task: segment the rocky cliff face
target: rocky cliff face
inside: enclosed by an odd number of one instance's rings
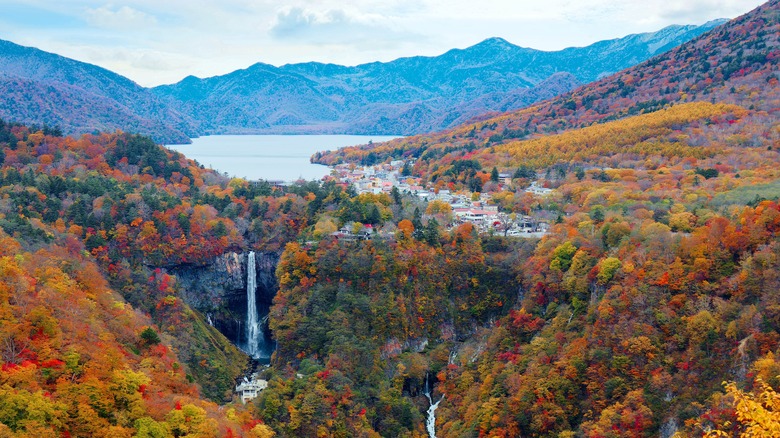
[[[236,345],[243,346],[246,340],[247,300],[247,267],[248,253],[238,253],[230,252],[217,257],[209,264],[201,266],[186,265],[173,268],[169,272],[177,276],[183,298],[188,305],[206,315],[208,321]],[[279,259],[279,253],[256,252],[255,256],[257,288],[255,292],[260,318],[266,317],[278,288],[275,272]],[[265,334],[270,340],[270,332]]]

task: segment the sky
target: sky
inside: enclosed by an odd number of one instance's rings
[[[144,86],[174,83],[189,75],[207,77],[224,74],[260,62],[275,65],[312,61],[351,65],[417,55],[434,56],[453,48],[465,48],[491,37],[501,37],[516,45],[543,50],[558,50],[637,33],[654,31],[673,24],[700,24],[716,18],[734,18],[762,4],[763,0],[369,0],[144,0],[121,1],[81,0],[0,0],[0,38],[97,65],[126,76]]]

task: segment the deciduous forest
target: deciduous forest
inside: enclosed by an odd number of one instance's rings
[[[546,213],[551,228],[542,238],[516,238],[480,232],[470,223],[450,226],[447,207],[399,193],[363,194],[335,180],[281,186],[228,178],[138,135],[121,132],[65,137],[55,128],[0,123],[0,436],[243,436],[424,437],[428,394],[441,401],[436,412],[436,434],[441,437],[544,437],[775,436],[780,432],[780,240],[779,1],[772,2],[664,55],[544,103],[442,132],[320,154],[313,159],[326,163],[374,164],[400,159],[415,163],[405,170],[437,190],[478,191],[496,184],[499,172],[510,175],[506,190],[489,190],[491,203],[507,214]],[[276,276],[280,285],[267,321],[278,345],[264,375],[269,387],[245,406],[232,395],[235,383],[250,367],[250,360],[186,302],[174,271],[179,266],[198,266],[226,252],[266,251],[281,254]],[[375,239],[343,240],[331,236],[340,226],[365,227],[377,230]],[[525,190],[533,182],[553,190],[538,197]]]

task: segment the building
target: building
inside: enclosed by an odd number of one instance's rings
[[[261,391],[267,388],[268,384],[267,380],[259,379],[254,374],[252,380],[246,379],[236,387],[235,391],[239,396],[243,404],[257,397]]]
[[[540,187],[537,183],[538,182],[533,182],[525,191],[536,195],[543,196],[549,195],[553,190],[549,188]]]
[[[460,221],[464,222],[466,221],[478,224],[486,224],[498,219],[498,213],[497,208],[489,208],[493,206],[487,206],[483,207],[459,208],[453,209],[453,213]]]
[[[371,225],[364,225],[357,233],[353,232],[351,224],[347,224],[335,232],[331,233],[331,235],[340,241],[344,241],[351,242],[349,241],[367,240],[371,239],[375,235],[375,231]]]

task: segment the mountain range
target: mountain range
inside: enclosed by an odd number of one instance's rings
[[[402,58],[388,63],[375,62],[352,67],[317,63],[290,64],[279,67],[261,63],[225,75],[202,79],[190,76],[175,84],[145,88],[122,76],[97,66],[0,40],[0,117],[16,121],[60,126],[68,135],[119,129],[149,135],[159,142],[180,143],[198,135],[236,133],[302,133],[417,134],[451,127],[488,112],[510,111],[560,94],[636,64],[705,33],[723,22],[718,20],[699,26],[670,26],[657,32],[631,35],[582,47],[549,52],[519,47],[499,38],[492,38],[465,49],[453,49],[439,56]]]
[[[737,18],[700,37],[616,74],[600,79],[558,96],[517,111],[489,116],[436,133],[402,138],[385,143],[352,147],[315,155],[314,162],[331,165],[344,161],[372,162],[389,158],[410,157],[422,158],[417,164],[419,173],[431,176],[428,172],[434,168],[445,171],[441,158],[456,159],[463,155],[473,156],[475,152],[485,161],[502,166],[515,161],[506,154],[507,149],[542,136],[573,131],[586,127],[649,113],[678,104],[696,102],[726,103],[739,105],[751,111],[750,118],[766,118],[776,113],[780,101],[777,90],[778,36],[769,32],[755,32],[756,27],[772,27],[778,3],[770,2],[752,14]],[[767,125],[765,120],[751,122],[758,126]],[[548,154],[542,148],[535,153]]]

